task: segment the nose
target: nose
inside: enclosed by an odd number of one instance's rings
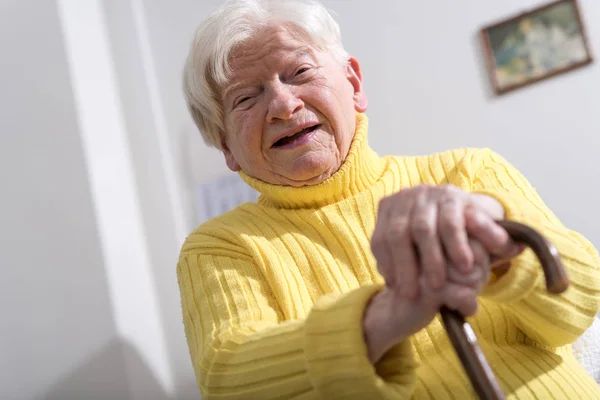
[[[280,120],[289,120],[297,112],[304,108],[304,102],[294,94],[292,88],[279,82],[271,87],[271,97],[267,114],[267,122],[272,123],[279,119]]]

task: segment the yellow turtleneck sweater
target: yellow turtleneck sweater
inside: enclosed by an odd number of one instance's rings
[[[546,293],[541,268],[530,250],[517,258],[507,274],[490,282],[482,294],[478,313],[470,321],[508,399],[600,399],[600,389],[572,355],[570,345],[592,322],[600,303],[600,264],[597,252],[585,238],[566,228],[546,206],[526,179],[503,159],[489,150],[457,150],[424,157],[379,157],[367,146],[367,117],[358,114],[356,134],[348,157],[336,175],[319,185],[297,188],[266,184],[242,174],[247,183],[262,193],[258,203],[248,203],[201,225],[186,239],[177,268],[187,340],[199,385],[205,399],[424,399],[464,399],[476,397],[438,317],[427,328],[390,350],[376,366],[369,363],[362,330],[362,316],[368,300],[381,288],[382,280],[369,246],[379,200],[404,188],[421,184],[452,184],[468,191],[485,193],[499,200],[505,207],[507,219],[523,222],[540,230],[559,249],[572,283],[565,295],[553,296]]]

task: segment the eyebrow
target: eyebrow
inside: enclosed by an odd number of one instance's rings
[[[241,81],[227,87],[223,90],[223,92],[222,96],[223,100],[226,100],[229,95],[239,89],[240,89],[252,86],[252,81],[247,80],[245,81]]]
[[[308,56],[315,60],[314,54],[314,50],[309,46],[304,46],[295,50],[287,56],[285,58],[284,62],[290,62],[290,60],[293,60]],[[231,85],[226,86],[222,92],[222,97],[224,101],[230,94],[238,89],[252,86],[252,80],[244,80]]]

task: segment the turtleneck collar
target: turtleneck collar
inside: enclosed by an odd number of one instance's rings
[[[311,208],[316,208],[331,204],[361,192],[371,187],[381,176],[385,167],[385,161],[381,158],[369,147],[367,138],[368,126],[368,117],[364,114],[358,113],[356,123],[356,131],[348,155],[339,170],[326,180],[316,185],[297,187],[270,184],[249,176],[243,172],[239,173],[242,179],[261,194],[258,200],[259,204],[273,207],[290,209]]]

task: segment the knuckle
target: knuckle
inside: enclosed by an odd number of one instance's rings
[[[402,217],[400,218],[396,218],[392,221],[390,223],[387,234],[388,239],[395,240],[402,237],[406,235],[407,231],[408,223],[408,217]]]
[[[453,196],[459,193],[461,191],[460,190],[457,186],[450,184],[443,184],[445,185],[441,185],[440,187],[443,193]]]
[[[435,227],[429,221],[424,218],[417,218],[412,221],[411,228],[412,232],[416,237],[427,238],[433,236],[435,231]]]
[[[463,225],[457,218],[441,217],[439,223],[440,230],[444,231],[446,233],[451,234],[455,234],[459,232],[463,229]]]
[[[421,184],[413,188],[413,189],[415,192],[416,193],[424,193],[430,190],[430,185],[425,184]]]
[[[427,185],[419,185],[412,190],[414,190],[413,194],[415,198],[416,198],[418,202],[425,202],[426,200],[430,195],[432,188],[431,186]]]
[[[484,233],[486,229],[484,225],[481,223],[477,221],[473,223],[469,222],[468,224],[470,233],[475,236],[480,237],[482,233]]]
[[[448,192],[444,192],[441,197],[440,200],[441,205],[445,208],[455,208],[459,206],[460,204],[460,200],[454,193]]]
[[[489,223],[488,225],[489,219],[486,214],[483,213],[477,210],[473,210],[469,215],[475,228],[480,229],[482,229],[489,225]]]

